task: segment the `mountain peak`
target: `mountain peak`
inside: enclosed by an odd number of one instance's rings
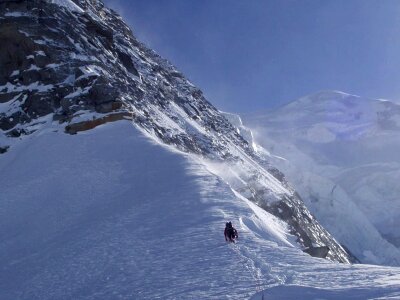
[[[369,112],[381,112],[390,110],[399,111],[399,104],[391,100],[383,99],[378,99],[368,98],[335,90],[321,90],[293,101],[277,109],[276,111],[293,111],[291,110],[315,112],[325,111],[328,113],[342,112],[343,113],[354,113],[355,110]]]
[[[326,97],[331,96],[335,97],[342,96],[340,97],[354,96],[358,97],[358,96],[347,93],[342,91],[336,90],[320,90],[314,93],[310,94],[310,96],[317,96]]]
[[[304,96],[284,106],[286,108],[290,108],[307,105],[314,105],[323,104],[329,102],[335,102],[339,101],[339,102],[358,99],[360,98],[359,96],[346,93],[341,91],[333,90],[323,90]]]

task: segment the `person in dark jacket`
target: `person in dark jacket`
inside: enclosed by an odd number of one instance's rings
[[[238,238],[238,234],[236,229],[233,227],[231,222],[227,222],[226,225],[224,232],[225,240],[231,242],[235,242],[235,238],[236,240]]]

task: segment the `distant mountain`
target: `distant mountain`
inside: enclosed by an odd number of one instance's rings
[[[400,177],[400,105],[386,100],[365,99],[357,96],[335,91],[323,91],[302,98],[271,112],[263,114],[251,114],[243,116],[246,125],[254,130],[256,141],[260,143],[269,151],[274,162],[288,177],[314,214],[322,223],[327,228],[363,262],[399,265],[400,261],[400,235],[398,231],[400,210],[400,188],[398,184]]]

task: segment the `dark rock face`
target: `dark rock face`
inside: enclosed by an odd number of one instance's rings
[[[3,87],[0,91],[0,99],[2,103],[12,101],[21,107],[21,111],[2,112],[0,116],[14,119],[14,123],[4,122],[0,123],[0,129],[9,130],[15,125],[29,122],[42,116],[57,112],[59,120],[69,120],[75,112],[84,109],[94,110],[104,113],[120,108],[122,104],[115,104],[119,99],[120,91],[118,84],[122,83],[111,80],[107,70],[113,70],[113,76],[126,77],[126,69],[138,75],[137,71],[127,55],[113,45],[114,34],[113,30],[102,23],[95,15],[87,14],[79,14],[54,4],[50,4],[45,1],[33,0],[35,1],[9,1],[0,3],[0,10],[7,17],[1,19],[0,43],[0,83]],[[125,65],[118,62],[113,65],[107,65],[107,59],[98,59],[105,48],[110,51],[109,56],[116,56],[121,58]],[[96,9],[102,7],[98,5]]]
[[[103,117],[85,121],[74,123],[66,126],[65,128],[65,132],[71,134],[75,134],[81,131],[86,131],[94,128],[100,125],[107,123],[125,119],[131,119],[131,115],[129,113],[125,112],[121,112],[119,113],[115,113],[106,115]]]
[[[9,147],[7,146],[3,147],[0,147],[0,154],[2,154],[6,152],[7,152],[7,151]]]
[[[310,247],[302,251],[309,254],[314,257],[322,258],[326,258],[330,250],[329,247],[325,246],[320,246],[322,247]]]
[[[305,247],[310,247],[313,243],[326,245],[330,250],[326,257],[332,260],[348,263],[350,256],[311,215],[300,198],[286,181],[284,175],[255,153],[248,143],[217,109],[206,100],[201,91],[192,84],[167,61],[136,40],[131,31],[116,13],[104,7],[103,2],[96,0],[73,0],[81,9],[73,10],[42,0],[8,0],[0,2],[0,98],[0,132],[11,138],[19,138],[36,130],[32,125],[47,121],[49,117],[63,125],[67,133],[73,134],[113,120],[115,115],[130,116],[134,123],[160,140],[185,152],[189,152],[222,162],[239,163],[251,162],[244,189],[250,192],[247,198],[288,223],[292,232]],[[278,181],[286,190],[277,200],[268,196],[274,193],[263,182]],[[75,120],[86,111],[95,115],[94,120],[82,122]]]

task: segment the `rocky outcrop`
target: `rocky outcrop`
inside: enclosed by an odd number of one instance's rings
[[[304,252],[309,254],[310,255],[314,257],[322,258],[326,258],[330,250],[329,247],[325,246],[320,246],[316,247],[312,246],[312,247],[307,248],[303,250]]]
[[[100,125],[121,120],[132,120],[131,114],[130,114],[126,112],[121,112],[119,113],[115,113],[106,115],[106,116],[89,120],[70,124],[65,127],[65,132],[71,134],[75,134],[81,131],[86,131],[94,128]]]
[[[54,113],[55,120],[69,121],[77,111],[89,109],[102,113],[116,112],[122,108],[122,103],[120,97],[121,84],[111,79],[107,70],[111,70],[116,77],[123,77],[127,71],[139,75],[128,55],[115,47],[113,30],[104,24],[94,15],[89,13],[77,14],[57,5],[43,1],[35,0],[33,1],[9,1],[0,3],[0,11],[5,17],[0,20],[0,66],[0,103],[9,104],[10,109],[0,112],[0,129],[8,131],[18,124],[28,123],[35,119]],[[111,66],[98,57],[105,49],[121,59]],[[11,109],[17,105],[19,109]],[[80,25],[75,28],[76,23]]]
[[[3,146],[5,147],[0,147],[0,154],[6,153],[9,148],[9,146]]]

